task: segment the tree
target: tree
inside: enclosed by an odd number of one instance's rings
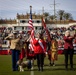
[[[72,14],[70,13],[68,13],[63,10],[60,10],[58,11],[56,16],[52,15],[51,15],[47,12],[44,13],[45,19],[46,22],[50,20],[50,19],[53,20],[55,19],[56,21],[56,19],[61,20],[73,20]]]
[[[65,20],[73,20],[72,14],[68,13],[64,13],[64,16],[63,16]]]
[[[62,20],[63,19],[64,11],[65,10],[59,10],[58,13],[59,19]]]
[[[54,15],[51,15],[50,18],[52,20],[54,20]]]
[[[46,12],[44,14],[45,17],[49,16],[49,14],[50,13]]]
[[[49,16],[50,16],[48,12],[46,12],[44,13],[45,19],[46,22],[49,18]]]

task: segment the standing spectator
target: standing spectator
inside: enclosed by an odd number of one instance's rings
[[[64,40],[64,49],[65,61],[65,69],[68,70],[68,55],[70,55],[70,64],[71,70],[75,70],[73,68],[73,56],[74,52],[73,45],[73,38],[75,37],[70,36],[70,31],[66,31],[65,33]]]
[[[34,52],[36,55],[37,61],[38,71],[43,71],[44,59],[45,54],[46,50],[46,43],[43,38],[43,34],[39,33],[37,34],[37,38],[34,39],[34,46],[35,44]]]
[[[21,48],[20,40],[21,39],[17,37],[17,33],[13,33],[13,34],[6,37],[5,39],[10,40],[10,49],[12,52],[12,69],[13,71],[17,71],[18,69],[17,61],[19,60],[19,56]]]
[[[0,50],[2,50],[2,44],[3,42],[0,36]]]

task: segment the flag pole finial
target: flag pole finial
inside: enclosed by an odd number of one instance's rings
[[[32,9],[32,6],[30,6],[30,9]]]
[[[32,19],[32,6],[30,6],[30,19]]]

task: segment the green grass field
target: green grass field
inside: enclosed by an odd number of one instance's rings
[[[58,57],[58,61],[54,62],[56,63],[56,66],[48,66],[49,64],[49,62],[46,56],[45,61],[44,65],[45,63],[44,70],[45,71],[41,72],[37,71],[36,60],[35,61],[34,71],[34,75],[76,75],[76,55],[74,55],[74,65],[75,71],[70,71],[72,70],[67,71],[65,70],[64,61],[64,56],[63,55],[59,55]],[[31,75],[31,71],[28,71],[26,67],[25,70],[24,72],[18,72],[20,71],[13,72],[11,66],[11,55],[0,55],[0,75]],[[25,59],[24,58],[24,60],[25,60]],[[70,66],[69,67],[70,69]]]

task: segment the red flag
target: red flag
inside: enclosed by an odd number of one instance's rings
[[[48,35],[48,40],[51,41],[51,38],[50,33],[47,28],[46,25],[46,24],[43,19],[42,17],[42,25],[45,30],[47,35]]]

